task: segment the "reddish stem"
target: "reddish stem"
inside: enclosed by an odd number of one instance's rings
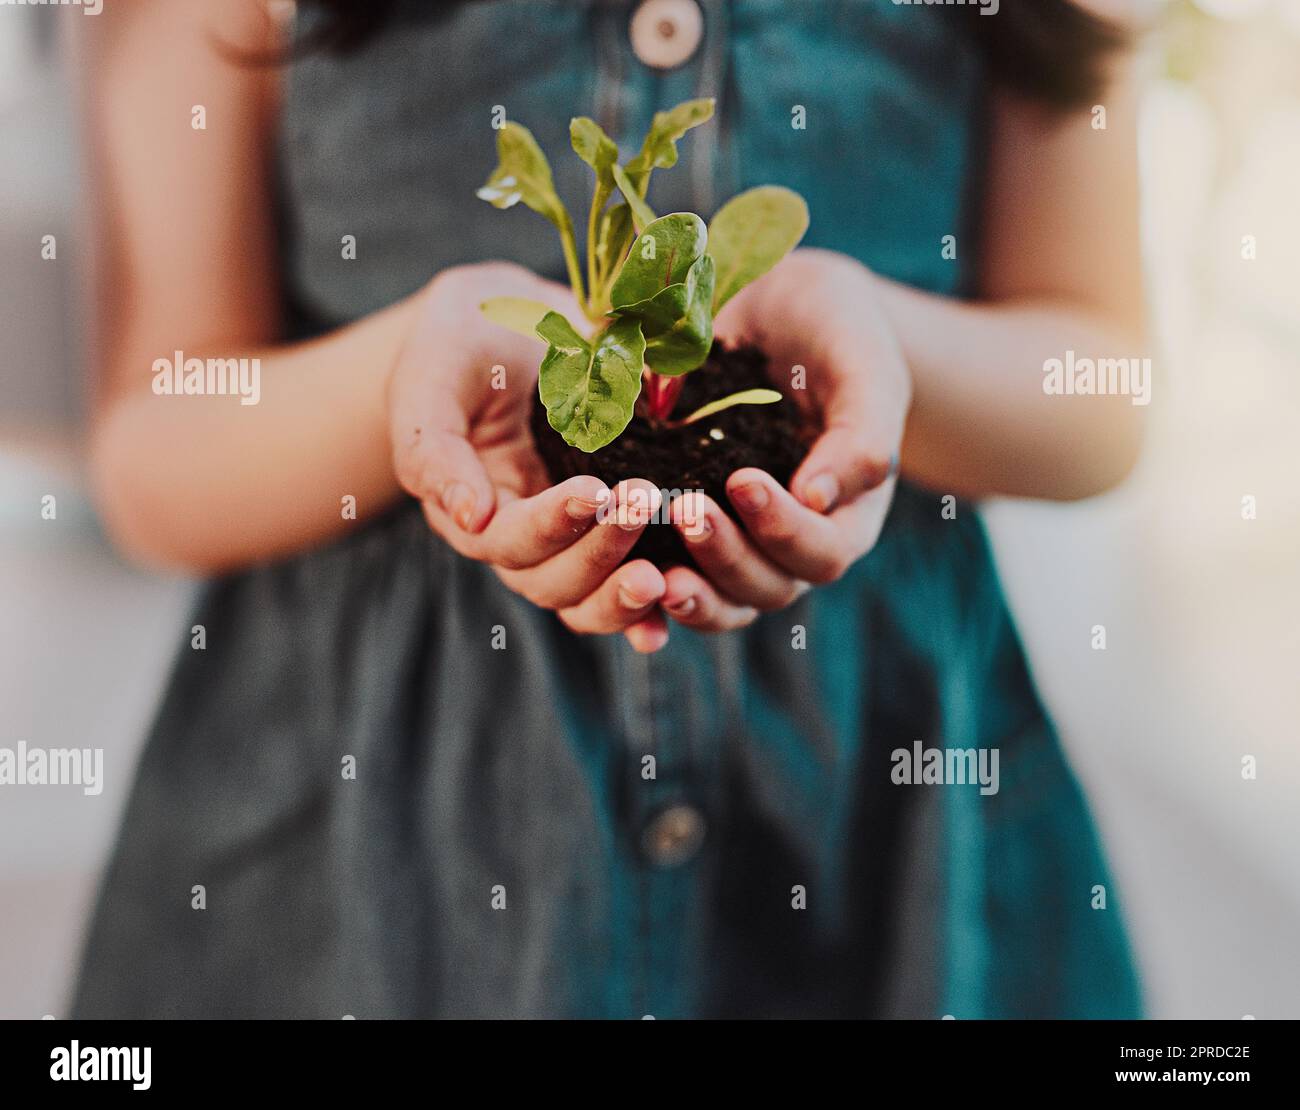
[[[684,376],[670,377],[647,371],[645,385],[648,414],[651,419],[658,421],[667,420],[672,413],[684,385]]]

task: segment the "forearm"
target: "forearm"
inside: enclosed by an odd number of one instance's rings
[[[149,359],[136,353],[126,379],[133,383],[104,404],[94,425],[91,466],[98,503],[111,536],[126,553],[146,563],[208,574],[299,551],[337,536],[395,501],[400,491],[392,470],[384,402],[386,378],[403,340],[413,301],[407,300],[320,339],[305,343],[252,351],[185,350],[185,357],[259,358],[261,394],[256,404],[243,405],[237,396],[159,395],[153,391]],[[344,497],[355,497],[356,519],[344,516]]]
[[[1131,395],[1061,395],[1044,391],[1044,363],[1073,351],[1075,358],[1141,358],[1140,340],[1092,313],[1046,302],[962,303],[878,279],[882,301],[912,373],[914,392],[903,445],[902,466],[908,477],[931,488],[973,498],[997,495],[1070,500],[1098,494],[1118,483],[1130,471],[1140,447],[1143,409]]]

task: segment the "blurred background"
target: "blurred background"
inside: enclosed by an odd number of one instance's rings
[[[993,504],[986,511],[1005,583],[1040,686],[1100,820],[1136,944],[1153,1016],[1300,1018],[1300,446],[1300,0],[1172,0],[1162,4],[1146,46],[1147,76],[1142,107],[1144,238],[1158,346],[1147,450],[1137,473],[1121,491],[1082,505]],[[76,134],[58,30],[80,10],[4,6],[0,22],[0,746],[105,748],[106,784],[97,798],[76,787],[0,791],[0,1018],[63,1016],[85,922],[172,651],[180,644],[194,586],[130,570],[106,546],[89,503],[79,463],[86,340],[79,282],[86,265]],[[56,496],[57,519],[41,519],[42,497]],[[1106,626],[1107,648],[1092,650],[1092,627]],[[1242,779],[1243,756],[1257,760],[1257,779]],[[57,258],[42,259],[44,236],[54,236]],[[1257,504],[1256,519],[1242,518],[1247,496]]]

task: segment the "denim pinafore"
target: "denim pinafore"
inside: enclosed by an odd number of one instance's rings
[[[579,638],[432,535],[411,503],[322,549],[213,583],[193,621],[207,627],[207,650],[184,646],[147,748],[90,934],[75,1009],[80,1016],[786,1016],[1133,1017],[1139,997],[1114,890],[1084,801],[1034,689],[973,507],[945,519],[940,495],[901,484],[879,545],[841,580],[735,634],[704,636],[675,627],[666,650],[643,658],[618,638]],[[685,139],[679,167],[656,175],[650,199],[657,210],[710,212],[738,190],[764,182],[790,186],[810,202],[808,243],[850,253],[886,276],[944,295],[964,292],[976,253],[985,82],[956,10],[871,1],[704,0],[701,47],[677,70],[647,69],[629,43],[630,2],[492,2],[451,6],[405,0],[386,29],[349,57],[312,56],[289,66],[279,148],[284,271],[289,317],[304,335],[343,324],[405,296],[446,266],[502,257],[563,277],[554,230],[532,212],[496,212],[473,195],[494,164],[494,107],[535,131],[572,211],[582,213],[590,171],[567,152],[570,115],[594,114],[628,152],[658,109],[701,94],[718,98],[717,118]],[[999,787],[897,781],[897,750],[998,750]],[[193,885],[205,885],[206,910],[191,908]],[[355,259],[341,257],[344,235],[356,236]]]

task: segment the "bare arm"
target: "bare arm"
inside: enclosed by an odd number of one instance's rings
[[[878,280],[882,301],[913,374],[914,395],[903,448],[903,471],[924,484],[969,496],[1000,494],[1058,499],[1082,498],[1110,488],[1130,470],[1140,444],[1143,411],[1126,396],[1059,396],[1043,392],[1043,363],[1073,350],[1080,357],[1140,357],[1143,353],[1143,299],[1139,251],[1134,84],[1129,59],[1117,63],[1111,88],[1100,99],[1107,112],[1107,130],[1093,130],[1090,110],[1056,119],[1037,107],[1001,94],[996,101],[982,237],[978,303],[961,303]]]
[[[486,322],[477,306],[490,295],[519,295],[578,317],[570,293],[516,266],[489,263],[445,269],[407,299],[312,343],[279,345],[268,154],[276,104],[275,70],[233,62],[214,42],[265,52],[277,43],[257,0],[134,0],[107,8],[83,42],[91,96],[86,98],[100,230],[100,365],[91,459],[101,512],[118,546],[141,561],[208,573],[297,552],[357,526],[342,514],[341,497],[355,496],[358,520],[408,494],[422,500],[430,527],[461,555],[490,563],[510,588],[558,614],[572,630],[589,633],[624,632],[639,650],[655,650],[667,636],[655,609],[666,588],[663,575],[643,559],[622,564],[645,525],[623,485],[613,492],[585,475],[548,489],[528,429],[541,345]],[[236,396],[158,396],[152,391],[154,362],[180,351],[187,358],[260,358],[260,401],[244,406]],[[595,527],[598,510],[608,500],[619,526]],[[509,389],[497,389],[490,367],[509,366]],[[189,126],[194,104],[206,109],[206,131]]]
[[[384,399],[386,378],[406,334],[413,298],[315,342],[279,346],[269,158],[278,77],[273,67],[239,63],[217,45],[264,51],[277,45],[274,28],[254,0],[213,5],[196,0],[139,0],[109,7],[81,31],[87,85],[86,118],[97,231],[98,387],[92,426],[92,473],[102,514],[118,545],[145,562],[210,572],[298,550],[353,527],[340,513],[342,496],[354,495],[362,517],[396,499]],[[260,358],[261,396],[257,405],[241,405],[235,396],[159,396],[152,393],[152,363],[179,350],[187,357]],[[206,130],[191,128],[191,108],[199,104],[206,113]]]

